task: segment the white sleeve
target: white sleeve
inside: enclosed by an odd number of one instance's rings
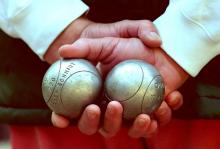
[[[217,55],[220,54],[220,10],[219,12],[220,4],[220,0],[172,0],[166,10],[165,13],[156,20],[154,22],[159,32],[163,42],[162,47],[168,55],[169,55],[184,69],[192,76],[196,76],[205,65],[212,59]]]
[[[49,46],[62,31],[74,20],[83,14],[89,8],[80,0],[0,0],[0,28],[8,34],[14,37],[20,38],[26,42],[34,52],[42,58],[46,51]]]

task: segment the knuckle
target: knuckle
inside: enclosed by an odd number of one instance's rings
[[[80,44],[86,43],[87,38],[80,38],[76,41],[80,43],[82,43]]]
[[[167,115],[165,114],[169,111],[165,108],[163,107],[158,109],[157,114],[161,116],[162,115]]]
[[[141,24],[141,28],[142,30],[145,29],[155,30],[155,27],[153,23],[151,22],[153,21],[147,20],[142,20]]]
[[[130,20],[127,19],[120,21],[125,24],[129,23],[130,22],[132,21]]]
[[[152,22],[149,20],[142,20],[141,24],[144,26],[152,26]]]
[[[141,43],[140,39],[136,38],[130,38],[127,40],[131,43],[135,43],[140,44]]]

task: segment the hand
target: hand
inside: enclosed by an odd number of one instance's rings
[[[145,20],[134,21],[126,20],[114,23],[105,24],[99,23],[95,23],[82,16],[71,23],[54,41],[49,47],[47,51],[44,56],[44,59],[50,64],[54,62],[60,58],[60,56],[58,52],[58,50],[62,45],[66,44],[70,44],[72,43],[79,38],[91,38],[112,37],[122,37],[126,38],[133,37],[137,37],[141,39],[147,46],[152,47],[159,47],[161,43],[160,37],[158,36],[157,31],[151,21]]]
[[[152,23],[151,21],[145,20],[134,21],[128,20],[124,20],[119,22],[108,24],[102,24],[92,23],[85,28],[82,32],[80,37],[83,38],[91,38],[112,37],[124,37],[122,38],[136,37],[140,38],[143,43],[147,46],[150,47],[154,47],[156,48],[160,46],[161,42],[160,38],[156,29]],[[170,107],[166,106],[167,108],[171,107],[174,110],[178,109],[182,104],[183,100],[182,96],[179,92],[175,91],[177,92],[173,92],[171,96],[166,97],[166,102],[169,106]],[[167,119],[167,122],[159,123],[161,124],[165,124],[169,121]],[[162,109],[164,108],[159,108]]]
[[[120,103],[116,102],[117,101],[113,101],[108,104],[105,114],[104,126],[100,129],[99,128],[99,126],[101,114],[100,108],[96,105],[88,105],[84,111],[78,123],[78,127],[81,132],[85,134],[90,135],[95,134],[99,129],[99,132],[105,137],[113,137],[119,130],[121,126],[122,122],[122,113],[123,109]],[[130,136],[135,138],[144,137],[150,137],[156,133],[158,128],[158,124],[156,120],[151,120],[149,115],[141,114],[136,119],[132,127],[130,128],[129,133]],[[171,115],[171,111],[169,107],[167,106],[166,102],[163,102],[161,106],[160,106],[155,114],[159,121],[159,123],[163,125],[170,121]],[[60,128],[64,128],[68,126],[70,121],[62,116],[58,115],[53,112],[52,115],[51,119],[54,126]],[[179,105],[174,102],[173,106],[173,110],[174,109],[178,108],[181,104],[182,100],[182,96],[181,95],[178,91],[174,91],[167,96],[166,99],[168,98],[173,101],[181,101]]]
[[[110,24],[100,24],[94,23],[90,21],[84,17],[80,17],[80,18],[71,23],[56,39],[51,45],[48,49],[44,57],[48,63],[52,63],[61,57],[58,55],[58,49],[61,45],[71,43],[80,37],[91,37],[95,38],[108,36],[125,37],[130,37],[132,36],[141,38],[144,43],[149,46],[154,47],[158,47],[161,42],[156,30],[151,22],[146,20],[136,21],[122,21]],[[83,114],[79,123],[79,129],[86,134],[91,134],[96,132],[97,130],[96,124],[99,123],[100,113],[100,108],[95,105],[89,105],[85,110]],[[182,102],[182,98],[180,93],[176,91],[176,95],[172,93],[166,101],[172,109],[176,109],[180,106]],[[60,127],[67,127],[70,121],[60,116],[53,113],[52,116],[52,121],[55,126]],[[86,120],[89,121],[89,118],[86,118],[86,112],[88,116],[92,113],[95,115],[96,119],[93,124],[92,123],[90,128],[89,123],[82,123]],[[160,122],[161,124],[170,119],[171,115],[172,114],[164,115],[163,122],[161,118]],[[120,105],[116,106],[108,106],[109,111],[112,111],[111,108],[112,107],[116,109],[116,112],[120,113]],[[116,131],[116,129],[112,129],[106,136],[112,136]],[[159,108],[166,111],[171,111],[168,106],[162,106],[165,108]],[[170,112],[161,112],[164,113],[172,113]],[[94,112],[89,113],[90,110]],[[87,126],[83,126],[87,124]]]
[[[60,50],[60,56],[68,58],[84,58],[89,60],[93,62],[100,61],[100,71],[104,74],[108,72],[113,66],[121,61],[128,59],[140,59],[144,60],[149,63],[153,64],[160,72],[165,82],[165,95],[168,102],[175,109],[180,105],[175,101],[182,101],[182,97],[179,92],[175,91],[187,78],[188,74],[185,72],[171,59],[160,49],[156,49],[152,50],[145,46],[139,39],[135,38],[122,38],[106,37],[104,38],[90,39],[86,38],[82,38],[78,40],[72,45],[67,45],[63,46]],[[118,102],[113,101],[108,104],[105,115],[104,124],[103,128],[100,129],[101,134],[107,137],[114,136],[120,128],[122,120],[122,112],[123,110],[121,106]],[[134,121],[133,125],[129,131],[129,135],[133,137],[144,137],[151,136],[157,129],[158,125],[155,120],[151,120],[149,116],[145,114],[140,114]],[[164,101],[160,107],[155,113],[156,117],[161,124],[165,123],[170,120],[171,116],[171,111],[168,105]],[[100,119],[100,113],[97,112],[97,120],[96,125]],[[85,133],[87,130],[83,128],[79,125],[80,130]],[[99,127],[94,127],[94,133]],[[85,117],[84,112],[81,118]]]

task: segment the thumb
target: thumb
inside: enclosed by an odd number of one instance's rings
[[[106,37],[104,38],[97,38],[93,39],[85,38],[81,38],[74,42],[73,44],[69,45],[65,45],[60,48],[59,51],[60,56],[66,58],[83,58],[93,62],[99,61],[103,63],[110,60],[112,56],[110,55],[112,55],[115,48],[117,46],[120,39],[121,38]]]
[[[128,37],[126,38],[132,37],[136,37],[140,38],[145,45],[149,47],[159,47],[161,44],[161,40],[158,32],[156,28],[152,22],[148,20],[140,20],[136,21],[128,20],[123,20],[125,21],[116,22],[114,25],[117,32],[120,36],[121,37]]]

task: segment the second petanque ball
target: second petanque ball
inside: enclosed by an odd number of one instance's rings
[[[81,59],[65,59],[57,61],[53,64],[51,66],[47,71],[44,76],[42,84],[42,90],[43,96],[47,104],[50,108],[52,110],[56,113],[70,118],[75,118],[79,116],[85,107],[87,105],[94,102],[98,96],[101,90],[102,85],[102,81],[99,73],[95,67],[89,62],[85,60]]]
[[[155,67],[141,60],[126,60],[116,65],[109,73],[106,78],[105,85],[105,95],[110,101],[114,100],[119,101],[122,105],[124,110],[123,115],[124,118],[129,120],[134,118],[141,113],[150,114],[159,107],[163,100],[165,90],[163,80],[161,76]]]

